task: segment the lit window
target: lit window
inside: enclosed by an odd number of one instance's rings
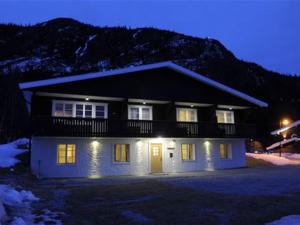
[[[197,109],[183,108],[177,108],[177,121],[182,122],[197,122]]]
[[[132,106],[134,105],[129,105],[128,108],[128,119],[135,120],[152,120],[152,107],[150,106],[142,106],[138,105]]]
[[[58,144],[57,147],[57,163],[60,164],[73,164],[75,163],[76,153],[76,145],[74,144]]]
[[[220,144],[219,148],[220,156],[221,159],[231,159],[232,157],[232,153],[231,144]]]
[[[217,110],[216,112],[217,120],[218,123],[229,123],[233,124],[234,122],[234,112],[232,111]]]
[[[129,162],[129,144],[115,144],[114,147],[114,162]]]
[[[181,144],[181,153],[182,159],[183,161],[190,160],[195,160],[195,145],[193,144]]]

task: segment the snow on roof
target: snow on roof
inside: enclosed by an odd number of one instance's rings
[[[138,66],[130,67],[119,69],[101,72],[91,73],[86,74],[55,78],[44,80],[20,83],[19,86],[22,89],[28,89],[32,88],[52,85],[65,83],[96,78],[118,75],[148,70],[162,68],[168,68],[193,78],[199,81],[231,94],[236,96],[245,100],[261,107],[267,107],[268,104],[255,98],[248,95],[230,87],[208,78],[203,75],[199,74],[195,72],[180,66],[170,61],[162,62],[157,63]]]
[[[300,138],[294,137],[293,137],[289,139],[285,139],[282,141],[277,142],[271,145],[266,148],[267,150],[271,150],[287,144],[294,142],[296,142],[300,141]]]
[[[278,135],[283,132],[288,130],[294,127],[300,126],[300,120],[296,121],[282,128],[275,130],[271,132],[271,135]]]

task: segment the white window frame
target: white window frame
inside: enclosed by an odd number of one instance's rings
[[[235,111],[225,110],[216,110],[216,117],[218,112],[221,113],[223,113],[224,119],[224,123],[229,124],[234,124],[235,123],[234,112]],[[232,122],[228,122],[227,120],[226,113],[231,113],[232,115],[233,122],[232,120]]]
[[[145,108],[149,109],[150,116],[149,120],[153,120],[153,113],[152,106],[138,105],[128,105],[128,119],[131,120],[132,118],[131,119],[131,114],[130,112],[131,108],[138,108],[139,112],[139,118],[136,120],[143,120],[142,117],[142,109]]]
[[[187,108],[181,107],[177,107],[176,110],[176,118],[177,122],[198,122],[198,120],[197,109],[193,108]],[[179,112],[180,110],[184,110],[193,111],[194,113],[194,121],[179,121]]]
[[[84,112],[83,115],[83,117],[76,117],[76,105],[79,104],[83,105],[83,112],[85,111],[85,105],[92,105],[92,116],[91,118],[96,118],[96,106],[104,106],[104,118],[102,119],[107,119],[108,115],[108,105],[107,103],[103,103],[84,101],[77,101],[59,100],[52,100],[52,116],[55,117],[55,106],[57,103],[64,104],[72,104],[72,117],[75,118],[85,118]],[[91,117],[87,117],[89,118]]]

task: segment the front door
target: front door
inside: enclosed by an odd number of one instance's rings
[[[150,150],[151,154],[151,172],[153,173],[157,173],[162,172],[162,144],[151,144]]]

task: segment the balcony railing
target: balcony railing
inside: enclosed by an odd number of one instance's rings
[[[33,125],[32,129],[33,135],[40,136],[60,136],[83,137],[156,137],[160,136],[165,137],[242,137],[240,138],[255,137],[256,129],[255,125],[245,124],[226,124],[206,122],[187,122],[144,120],[121,120],[99,119],[76,118],[56,117],[35,117],[33,120]]]

